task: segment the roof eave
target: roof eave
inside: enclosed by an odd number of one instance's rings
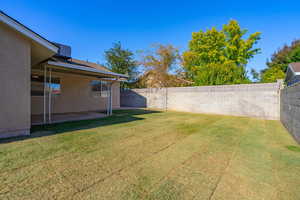
[[[128,78],[128,76],[126,75],[116,73],[112,72],[108,72],[103,70],[99,70],[94,68],[86,67],[86,66],[70,64],[61,62],[49,61],[48,60],[47,64],[50,65],[61,67],[69,69],[77,70],[85,72],[94,73],[96,73],[100,75],[102,74],[119,78]]]

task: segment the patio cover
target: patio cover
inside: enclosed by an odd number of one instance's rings
[[[43,63],[40,67],[44,72],[44,83],[46,83],[47,79],[47,75],[49,78],[49,82],[51,85],[52,72],[56,72],[76,74],[80,75],[89,76],[112,82],[125,80],[129,77],[126,75],[120,74],[108,71],[97,69],[76,63],[73,62],[69,60],[62,60],[54,58],[52,58],[52,59]],[[48,96],[48,103],[49,111],[47,116],[46,110],[47,102],[46,84],[44,84],[44,121],[43,119],[44,124],[48,123],[52,123],[51,102],[52,97],[52,92],[50,89]],[[110,85],[108,101],[107,115],[111,115],[112,113],[112,92],[111,87]]]

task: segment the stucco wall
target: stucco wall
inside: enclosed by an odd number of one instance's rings
[[[97,79],[91,77],[76,75],[64,73],[52,73],[52,76],[55,77],[60,78],[61,84],[61,94],[57,96],[52,98],[52,113],[59,113],[78,112],[89,111],[106,110],[107,99],[108,98],[94,95],[91,89],[90,82]],[[34,115],[43,113],[43,96],[34,96],[31,97],[32,105],[32,114]],[[119,83],[114,83],[112,92],[113,96],[113,108],[120,108],[120,100]]]
[[[31,53],[30,42],[17,33],[11,30],[4,25],[0,23],[0,94],[0,137],[10,137],[20,135],[25,135],[29,134],[30,124],[30,77],[31,65],[30,61]]]
[[[281,91],[281,115],[280,117],[281,121],[288,131],[291,133],[298,143],[300,143],[300,84],[297,84],[297,85],[285,88]]]
[[[146,89],[135,89],[122,91],[121,96],[121,106],[136,107],[142,107],[162,109],[183,111],[201,113],[207,113],[242,116],[248,116],[269,119],[279,119],[279,103],[280,83],[268,83],[266,84],[253,84],[233,85],[213,86],[191,87],[166,88],[156,89],[152,88]]]

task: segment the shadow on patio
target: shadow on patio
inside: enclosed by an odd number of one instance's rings
[[[130,110],[117,110],[113,111],[113,115],[112,116],[94,119],[83,120],[79,121],[72,121],[66,122],[47,125],[35,125],[31,127],[31,135],[27,136],[17,137],[5,139],[0,139],[0,143],[7,143],[29,139],[59,134],[69,131],[73,131],[87,129],[95,128],[97,127],[111,125],[115,124],[126,123],[138,120],[143,120],[143,117],[137,117],[140,115],[155,113],[159,113],[162,111],[157,111],[138,109],[134,109]]]
[[[103,112],[99,112],[95,111],[93,112],[89,111],[91,112],[83,112],[71,113],[53,114],[51,116],[52,120],[52,124],[54,124],[72,121],[88,120],[93,119],[98,119],[103,118],[108,116]],[[32,115],[31,118],[31,124],[32,126],[39,125],[43,125],[43,115]]]

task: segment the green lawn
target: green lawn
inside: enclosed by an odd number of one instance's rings
[[[114,112],[114,116],[102,119],[66,123],[45,127],[34,127],[31,137],[7,140],[0,140],[0,199],[145,199],[149,200],[172,199],[224,199],[228,200],[239,199],[265,199],[270,200],[275,199],[300,200],[300,148],[284,128],[279,121],[269,121],[250,118],[171,112],[132,110]]]

